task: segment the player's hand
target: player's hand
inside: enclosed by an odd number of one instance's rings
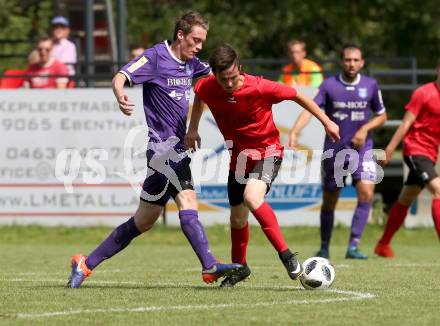
[[[124,94],[119,97],[118,100],[119,107],[122,113],[128,116],[129,116],[133,113],[134,107],[134,103],[133,103],[129,100],[127,95]]]
[[[339,130],[339,126],[337,124],[330,120],[328,120],[328,121],[324,126],[326,134],[331,138],[333,142],[339,142],[340,138]]]
[[[368,134],[368,131],[367,131],[362,128],[360,128],[355,134],[351,140],[354,147],[354,148],[359,149],[364,145]]]
[[[199,135],[197,130],[188,130],[188,131],[184,138],[184,143],[187,149],[197,150],[201,145],[201,139]]]
[[[392,157],[393,151],[388,148],[386,148],[385,151],[385,158],[381,159],[378,158],[377,161],[378,164],[383,167],[387,166],[390,162]]]
[[[288,142],[287,141],[287,146],[291,148],[296,148],[298,145],[298,136],[296,132],[291,131],[289,135]]]

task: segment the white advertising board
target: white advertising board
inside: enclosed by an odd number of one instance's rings
[[[49,225],[116,225],[134,213],[137,207],[145,160],[145,145],[147,138],[140,88],[127,89],[127,94],[137,107],[132,117],[121,115],[110,89],[34,90],[1,90],[0,95],[1,132],[0,151],[0,223],[35,223]],[[281,225],[318,225],[321,197],[319,152],[322,148],[324,132],[317,120],[313,119],[305,129],[299,141],[302,147],[315,155],[310,155],[286,149],[283,164],[278,177],[267,197],[268,201],[275,209]],[[199,132],[202,138],[202,150],[193,154],[192,166],[200,205],[200,216],[203,224],[229,223],[229,208],[226,189],[229,157],[224,147],[224,141],[207,109],[202,118]],[[274,106],[274,119],[280,131],[283,144],[287,142],[288,131],[301,109],[292,102],[283,102]],[[336,221],[349,225],[355,204],[355,193],[351,186],[343,190],[336,215]],[[178,224],[177,209],[170,200],[166,212],[167,224]],[[311,95],[312,89],[302,89]],[[257,222],[251,218],[251,223]]]

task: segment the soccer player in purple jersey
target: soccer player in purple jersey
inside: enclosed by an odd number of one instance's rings
[[[364,65],[364,61],[361,50],[358,46],[349,44],[344,47],[342,53],[342,73],[328,78],[322,83],[314,100],[339,127],[341,139],[338,143],[333,143],[327,135],[324,144],[324,152],[322,164],[323,198],[320,215],[321,249],[317,252],[317,256],[329,258],[329,247],[334,221],[334,212],[339,196],[341,188],[345,185],[347,171],[350,171],[357,193],[358,200],[352,221],[350,238],[346,255],[347,259],[368,259],[365,255],[358,250],[358,245],[367,221],[371,208],[377,174],[376,169],[377,165],[373,159],[373,143],[370,131],[384,124],[387,118],[379,87],[377,81],[359,73]],[[298,135],[312,117],[307,110],[300,114],[293,127],[289,139],[289,146],[296,147]]]
[[[149,131],[149,140],[147,149],[148,173],[144,182],[139,205],[135,215],[119,226],[88,256],[77,254],[72,257],[72,271],[67,285],[72,288],[78,288],[94,268],[123,249],[136,237],[152,228],[170,197],[174,198],[179,210],[179,217],[182,230],[202,264],[202,278],[207,283],[212,283],[221,277],[230,276],[237,272],[243,266],[239,264],[220,264],[211,253],[205,231],[198,218],[198,207],[190,169],[190,158],[186,155],[184,142],[192,79],[209,74],[211,70],[208,64],[202,62],[195,56],[201,50],[207,35],[208,23],[201,15],[195,12],[187,12],[176,22],[173,41],[164,41],[144,51],[142,55],[128,63],[113,79],[113,90],[121,111],[129,116],[133,113],[134,105],[124,92],[124,85],[127,80],[132,84],[142,84],[144,109]]]

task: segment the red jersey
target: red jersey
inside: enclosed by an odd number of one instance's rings
[[[244,74],[244,83],[240,89],[231,93],[226,93],[217,82],[214,76],[210,76],[197,81],[194,90],[200,99],[208,105],[225,140],[232,141],[230,170],[235,172],[238,154],[242,153],[254,160],[258,160],[272,156],[282,156],[283,148],[280,143],[279,132],[273,120],[272,105],[285,100],[293,99],[297,93],[294,88],[255,76]],[[247,171],[252,167],[248,166]]]
[[[33,76],[26,81],[29,83],[30,88],[39,88],[43,89],[52,88],[57,88],[57,82],[63,82],[68,83],[68,77],[50,77],[48,76],[53,75],[68,76],[68,71],[66,65],[52,58],[48,63],[43,66],[36,64],[29,66],[25,74]]]
[[[438,149],[440,142],[440,91],[435,82],[431,82],[422,86],[415,90],[411,97],[410,102],[406,105],[406,109],[416,115],[416,119],[404,137],[404,155],[425,155],[435,163],[437,161]]]

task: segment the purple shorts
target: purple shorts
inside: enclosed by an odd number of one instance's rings
[[[346,178],[350,174],[354,184],[360,180],[367,180],[375,182],[377,178],[377,165],[373,157],[373,152],[372,150],[373,144],[371,140],[367,140],[366,144],[361,149],[357,150],[350,148],[339,150],[335,150],[331,158],[325,158],[322,162],[321,167],[322,183],[324,191],[337,191],[346,185]]]
[[[152,155],[147,152],[148,164],[148,170],[147,175],[144,181],[141,194],[140,199],[146,202],[162,206],[165,206],[170,197],[175,198],[180,191],[191,189],[189,190],[194,190],[193,182],[190,167],[191,158],[185,157],[177,162],[167,160],[163,161],[159,161],[158,165],[153,164],[151,159]]]

